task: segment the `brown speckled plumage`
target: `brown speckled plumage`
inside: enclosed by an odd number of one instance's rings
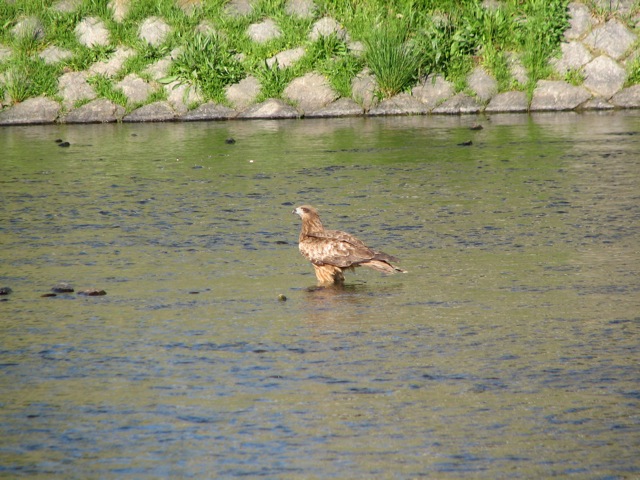
[[[345,232],[325,229],[315,208],[308,205],[304,205],[296,208],[293,212],[302,218],[302,226],[299,238],[299,249],[302,255],[312,263],[319,283],[326,284],[342,283],[344,279],[344,271],[355,267],[364,266],[386,273],[407,272],[391,264],[399,259],[385,253],[376,251],[366,245],[359,239]]]

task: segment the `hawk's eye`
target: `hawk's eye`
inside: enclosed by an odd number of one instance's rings
[[[303,212],[308,213],[309,211],[309,209],[307,208],[302,208]]]

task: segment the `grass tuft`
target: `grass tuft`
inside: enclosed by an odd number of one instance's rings
[[[45,64],[39,57],[12,57],[8,62],[4,63],[0,66],[0,75],[3,79],[3,85],[4,89],[13,102],[21,102],[31,97],[46,96],[53,97],[57,94],[58,78],[62,72],[60,67]]]
[[[244,78],[247,72],[235,55],[234,51],[227,43],[223,37],[217,35],[211,36],[197,33],[191,40],[184,43],[185,49],[172,65],[170,75],[180,82],[198,86],[199,89],[207,98],[220,101],[224,98],[224,87],[237,82]]]
[[[366,63],[376,77],[380,96],[386,98],[396,94],[415,83],[419,76],[421,62],[420,51],[409,40],[406,25],[399,21],[383,21],[372,29],[371,33],[364,38],[366,49],[364,58]]]

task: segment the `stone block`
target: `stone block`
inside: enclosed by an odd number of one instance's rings
[[[47,124],[55,122],[61,109],[61,105],[57,102],[51,99],[44,97],[34,97],[26,100],[0,112],[0,125],[43,124]]]
[[[254,77],[250,75],[236,84],[226,87],[225,92],[227,99],[236,110],[242,110],[255,101],[259,94],[261,89],[261,83]]]
[[[250,25],[247,30],[247,34],[251,40],[257,43],[262,44],[282,36],[282,31],[273,19],[265,19],[264,21]]]
[[[305,112],[305,117],[313,118],[324,117],[335,117],[358,116],[364,114],[364,109],[350,98],[340,98],[339,99],[317,110],[309,112]]]
[[[299,117],[299,114],[295,108],[278,99],[269,99],[264,102],[252,106],[239,114],[237,118],[246,119],[274,119],[295,118]]]
[[[107,46],[110,42],[110,37],[109,32],[103,21],[96,17],[88,17],[79,22],[76,27],[75,32],[79,42],[88,47],[91,48],[95,46]]]
[[[283,97],[295,104],[304,112],[316,110],[325,106],[337,99],[338,95],[331,87],[327,79],[322,75],[312,72],[300,77],[292,80],[283,92]]]
[[[83,100],[92,100],[96,98],[96,94],[94,88],[87,82],[88,72],[70,72],[62,75],[58,80],[58,88],[60,96],[63,98],[63,105],[67,108],[73,107],[76,102]]]
[[[330,17],[323,17],[314,23],[314,24],[309,35],[310,40],[315,41],[322,37],[328,37],[335,34],[337,38],[344,40],[349,40],[348,34],[345,28],[334,19]]]
[[[129,104],[133,104],[145,102],[154,89],[154,88],[136,74],[128,74],[123,80],[116,84],[116,88],[121,89],[124,94],[127,98]]]
[[[564,33],[565,38],[569,40],[578,39],[590,29],[592,25],[592,16],[588,7],[581,3],[573,2],[568,5],[570,20],[570,26]]]
[[[373,116],[390,115],[422,115],[428,113],[428,109],[427,106],[416,98],[406,93],[401,93],[390,98],[384,100],[369,110],[368,114]]]
[[[237,112],[231,108],[211,102],[208,102],[188,112],[181,117],[182,121],[195,121],[218,120],[224,120],[232,118],[236,116]]]
[[[494,96],[486,107],[484,112],[508,112],[512,113],[519,112],[527,112],[529,107],[527,95],[525,92],[517,91],[513,91],[507,92],[500,93]]]
[[[640,108],[640,84],[639,84],[624,89],[614,95],[610,100],[615,106],[622,108]]]
[[[633,33],[624,25],[617,20],[613,19],[602,25],[596,27],[585,37],[584,42],[591,48],[602,52],[616,60],[622,58],[636,40],[638,36]]]
[[[287,68],[291,66],[305,55],[305,50],[302,46],[297,48],[283,51],[270,58],[266,60],[266,62],[269,68],[273,68],[276,64],[279,69]]]
[[[374,76],[367,71],[363,71],[352,80],[352,97],[357,103],[361,104],[364,109],[368,110],[379,101],[376,96],[377,86],[377,82]]]
[[[163,101],[159,101],[141,107],[135,110],[123,118],[123,122],[158,122],[171,121],[176,119],[177,115],[168,102]]]
[[[158,46],[164,43],[166,39],[171,32],[171,27],[162,19],[158,17],[149,17],[143,21],[139,28],[138,32],[139,38],[153,46]]]
[[[447,100],[437,107],[432,110],[433,113],[440,114],[460,114],[477,113],[482,110],[482,106],[476,101],[476,99],[465,93],[459,93]]]
[[[295,16],[300,18],[307,19],[313,18],[315,13],[316,7],[313,0],[287,0],[285,7],[285,12],[289,15]]]
[[[626,70],[609,57],[602,54],[589,63],[584,67],[585,79],[583,84],[586,88],[599,95],[605,98],[609,98],[622,88],[626,79]]]
[[[566,74],[569,70],[580,69],[594,58],[589,51],[585,48],[583,44],[577,41],[571,41],[570,43],[561,43],[561,48],[562,54],[560,58],[552,59],[551,62],[557,72],[562,75]]]
[[[480,67],[476,67],[467,78],[467,83],[469,87],[476,95],[481,102],[486,102],[492,98],[498,91],[498,85],[496,80],[492,75],[488,74],[484,68]]]
[[[590,99],[592,95],[584,88],[571,85],[566,82],[560,81],[556,81],[540,80],[535,88],[530,108],[533,111],[552,111],[573,110],[583,103]]]
[[[423,103],[428,111],[433,109],[447,99],[454,95],[455,91],[453,84],[440,75],[426,77],[428,78],[412,89],[412,95],[418,100]]]
[[[125,108],[106,99],[97,99],[69,112],[62,120],[63,123],[107,123],[119,121],[123,116],[125,112]]]

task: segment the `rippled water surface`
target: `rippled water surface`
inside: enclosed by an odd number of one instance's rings
[[[175,124],[15,127],[0,129],[0,286],[14,290],[0,301],[0,477],[59,478],[545,478],[632,479],[640,476],[640,112],[592,115],[556,114],[529,116],[387,118]],[[351,231],[371,245],[400,257],[409,274],[386,277],[365,269],[349,274],[344,289],[316,289],[312,267],[297,252],[299,221],[290,211],[302,202],[317,205],[328,228]],[[77,292],[43,298],[59,282],[69,282]],[[77,290],[105,289],[105,296],[80,296]]]

